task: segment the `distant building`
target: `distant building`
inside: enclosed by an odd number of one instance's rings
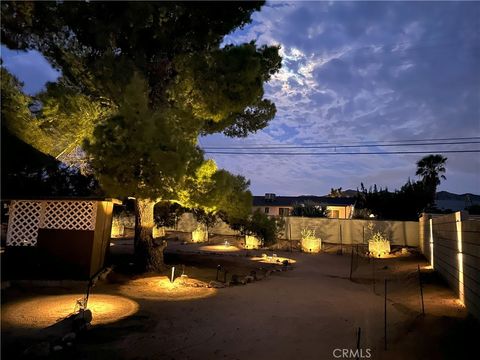
[[[327,208],[329,218],[349,219],[352,218],[355,204],[355,198],[342,197],[308,196],[278,196],[272,193],[267,193],[263,196],[253,196],[253,207],[252,211],[260,210],[262,212],[270,216],[290,216],[295,205],[299,205],[307,203],[313,203],[319,206]]]

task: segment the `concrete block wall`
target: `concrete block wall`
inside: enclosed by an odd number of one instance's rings
[[[419,228],[420,248],[432,266],[447,282],[467,308],[476,318],[480,320],[480,218],[471,216],[466,212],[455,212],[457,213],[440,216],[434,216],[427,214],[423,214],[419,222]]]

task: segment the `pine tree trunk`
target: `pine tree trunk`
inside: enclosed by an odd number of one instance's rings
[[[153,237],[154,215],[154,206],[156,202],[148,199],[136,199],[135,210],[135,237],[134,241],[135,251],[135,261],[137,268],[141,271],[161,271],[165,269],[163,257],[163,252],[167,245],[166,241],[155,241]]]

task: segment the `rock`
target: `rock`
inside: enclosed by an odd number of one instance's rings
[[[231,278],[231,283],[234,284],[238,284],[240,283],[238,275],[234,274],[233,274]]]
[[[255,280],[253,276],[245,276],[244,281],[247,283],[253,282]]]
[[[254,280],[257,280],[257,275],[255,270],[251,270],[253,271],[250,271],[250,276],[253,277]]]
[[[80,310],[75,319],[81,319],[86,323],[91,323],[93,316],[91,310],[87,309],[85,310]]]
[[[36,344],[35,344],[28,348],[24,351],[24,355],[28,356],[37,357],[48,357],[50,354],[50,346],[49,342],[41,342]]]
[[[225,288],[226,286],[226,284],[216,281],[210,281],[208,285],[209,288]]]
[[[72,332],[70,332],[68,333],[62,337],[62,342],[70,342],[76,339],[76,333]]]
[[[60,345],[56,345],[54,346],[53,347],[53,351],[56,352],[63,350],[63,347]]]
[[[67,342],[66,345],[68,347],[70,347],[74,344],[71,342]]]

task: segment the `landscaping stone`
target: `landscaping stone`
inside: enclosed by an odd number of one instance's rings
[[[93,317],[91,310],[87,309],[85,310],[80,310],[75,319],[80,319],[84,321],[85,323],[89,323],[92,321]]]
[[[43,357],[48,357],[50,354],[50,346],[49,342],[44,341],[46,342],[41,342],[33,345],[25,350],[24,353],[25,356],[38,357],[42,358]]]
[[[245,276],[244,281],[247,283],[253,282],[255,280],[253,276]]]
[[[225,288],[226,286],[227,285],[218,281],[210,281],[208,285],[209,288]]]
[[[54,352],[58,352],[64,349],[63,348],[61,345],[56,345],[54,347],[53,345],[53,350]]]
[[[70,342],[76,339],[76,333],[72,332],[70,332],[68,333],[62,337],[62,342]]]

